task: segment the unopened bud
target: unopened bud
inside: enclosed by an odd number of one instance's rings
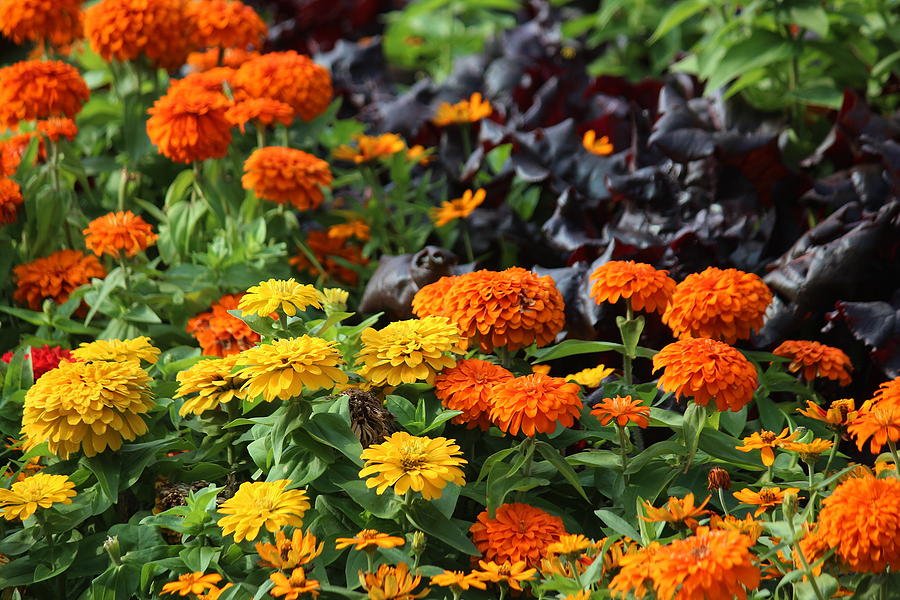
[[[782,508],[785,519],[790,520],[792,519],[796,511],[798,500],[797,494],[793,492],[786,492],[782,501]]]
[[[713,491],[721,489],[722,490],[730,490],[731,482],[729,474],[724,468],[716,466],[711,469],[708,474],[708,490]]]
[[[411,545],[413,553],[418,556],[424,552],[426,545],[426,538],[425,534],[421,531],[417,531],[413,533]]]
[[[102,546],[109,556],[113,564],[118,566],[122,564],[120,546],[118,538],[114,536],[108,536]]]

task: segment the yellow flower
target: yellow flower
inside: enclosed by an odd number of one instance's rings
[[[240,388],[246,383],[246,379],[233,374],[238,363],[238,355],[232,355],[224,358],[202,360],[191,367],[178,373],[176,377],[179,386],[174,397],[177,398],[196,393],[196,397],[186,401],[179,410],[181,417],[191,413],[198,415],[206,411],[216,409],[220,404],[227,403],[234,399],[242,400],[247,394]]]
[[[329,342],[320,338],[305,335],[297,338],[282,339],[246,350],[238,355],[237,364],[245,367],[237,374],[248,380],[242,387],[250,399],[261,395],[265,401],[271,402],[277,398],[284,400],[299,396],[303,390],[331,389],[337,384],[348,383],[348,376],[337,366],[343,363],[335,342]]]
[[[588,130],[584,134],[582,142],[583,147],[589,152],[596,155],[603,156],[609,155],[613,152],[614,148],[607,136],[597,137],[596,131],[592,130]]]
[[[469,98],[452,105],[446,102],[441,103],[438,108],[435,116],[431,121],[438,126],[444,126],[454,124],[472,122],[476,122],[491,115],[493,111],[492,106],[489,101],[483,100],[481,94],[476,92]]]
[[[558,541],[551,543],[546,550],[547,554],[556,555],[567,555],[573,557],[580,555],[585,550],[593,546],[593,542],[581,534],[567,534],[560,536]]]
[[[81,343],[78,349],[72,351],[73,358],[83,361],[106,361],[115,362],[143,360],[151,364],[156,364],[160,350],[152,345],[149,338],[145,336],[135,338],[126,340],[98,340],[87,343]]]
[[[373,529],[364,529],[352,538],[336,538],[336,549],[341,550],[352,545],[355,550],[365,550],[367,551],[376,547],[381,548],[391,548],[400,546],[405,544],[405,539],[400,537],[392,536]]]
[[[436,372],[455,365],[457,361],[446,353],[461,353],[460,347],[463,342],[457,327],[445,317],[430,316],[420,319],[396,321],[379,330],[368,328],[361,333],[363,347],[358,356],[364,365],[358,372],[374,385],[396,385],[421,381],[433,383]]]
[[[462,453],[454,441],[442,437],[434,438],[412,436],[405,432],[397,432],[386,438],[385,442],[371,445],[361,453],[361,458],[366,460],[365,467],[358,473],[361,478],[375,475],[365,482],[368,488],[376,488],[377,494],[382,494],[389,487],[393,487],[395,494],[403,495],[410,489],[416,492],[421,492],[423,497],[428,500],[440,498],[447,482],[465,485],[463,472],[459,467],[468,461],[457,457]]]
[[[0,505],[3,517],[7,520],[19,519],[24,521],[36,512],[37,508],[48,508],[54,503],[70,504],[76,494],[74,490],[75,484],[64,475],[53,475],[38,473],[12,484],[10,490],[0,489]]]
[[[287,538],[283,531],[277,531],[275,538],[275,544],[265,543],[258,543],[254,546],[261,559],[259,563],[262,567],[274,568],[287,571],[309,563],[323,552],[324,542],[317,545],[317,538],[311,533],[304,534],[299,528],[294,530],[292,538]]]
[[[270,574],[269,579],[275,584],[269,593],[274,597],[284,596],[286,600],[296,600],[300,594],[310,593],[314,596],[317,595],[320,585],[317,580],[307,579],[305,571],[302,567],[293,569],[289,578],[281,572]]]
[[[474,193],[470,190],[466,190],[462,197],[442,202],[440,207],[432,208],[431,215],[437,227],[446,225],[459,218],[466,218],[479,206],[483,203],[486,197],[486,191],[483,189],[478,189]]]
[[[320,293],[320,301],[326,311],[342,311],[346,310],[349,297],[349,292],[339,288],[325,288]]]
[[[833,445],[833,441],[816,438],[807,443],[791,442],[784,443],[782,447],[786,450],[798,453],[803,461],[809,463],[814,463],[821,454],[830,450]]]
[[[574,374],[570,374],[565,377],[566,381],[571,381],[588,388],[598,388],[603,380],[615,371],[613,368],[609,368],[602,364],[592,368],[587,368]]]
[[[219,520],[218,524],[223,530],[223,535],[233,534],[236,542],[255,539],[261,527],[265,527],[269,532],[274,532],[286,525],[298,528],[302,526],[302,517],[310,507],[306,492],[302,490],[284,490],[290,484],[290,480],[284,479],[271,482],[243,482],[233,497],[223,502],[219,507],[218,512],[227,515]]]
[[[139,415],[148,411],[153,405],[149,390],[151,379],[138,362],[130,361],[118,363],[102,361],[87,362],[64,362],[41,377],[26,393],[21,430],[25,437],[25,448],[29,449],[46,441],[51,452],[65,459],[81,448],[86,456],[93,456],[107,449],[119,450],[123,439],[132,440],[147,431],[147,426]]]
[[[242,296],[238,308],[245,314],[255,314],[259,316],[268,316],[280,308],[283,313],[289,316],[294,316],[299,311],[304,311],[310,306],[321,308],[319,294],[313,285],[300,284],[293,278],[286,280],[270,279],[249,288],[246,294]]]
[[[216,588],[217,583],[222,580],[222,576],[218,574],[205,574],[202,572],[194,572],[185,574],[179,576],[178,580],[164,584],[161,590],[162,594],[173,594],[177,593],[179,596],[198,595],[202,594],[206,591]]]
[[[430,584],[442,587],[451,587],[461,591],[467,590],[473,588],[484,590],[486,589],[486,583],[475,573],[464,573],[460,571],[451,571],[445,570],[444,572],[435,576],[431,577]]]

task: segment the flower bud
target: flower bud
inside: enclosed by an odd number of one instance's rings
[[[426,544],[426,537],[423,531],[417,531],[413,533],[412,538],[411,544],[412,552],[417,556],[421,555],[424,552]]]
[[[109,556],[113,564],[118,566],[122,564],[121,557],[121,551],[119,541],[116,536],[108,536],[102,546]]]
[[[792,519],[796,511],[798,500],[798,495],[793,492],[786,492],[782,501],[782,508],[785,519],[790,520]]]
[[[708,474],[708,491],[723,490],[730,490],[731,482],[729,474],[724,468],[716,466],[711,469]]]

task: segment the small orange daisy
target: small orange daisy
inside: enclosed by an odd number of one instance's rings
[[[406,541],[403,537],[391,536],[373,529],[364,529],[351,538],[336,537],[336,549],[341,550],[351,546],[356,550],[368,550],[376,548],[392,548],[404,545]]]
[[[866,442],[870,440],[870,451],[874,454],[880,453],[885,445],[895,445],[900,439],[900,405],[889,402],[876,402],[871,400],[864,403],[860,409],[856,418],[848,427],[849,434],[855,439],[858,449],[862,450]]]
[[[653,312],[663,312],[669,303],[676,287],[675,281],[668,277],[666,270],[658,270],[648,264],[631,261],[610,261],[596,268],[589,278],[593,281],[590,294],[598,304],[605,302],[616,303],[620,298],[629,300],[634,310]]]
[[[245,134],[246,124],[252,121],[256,127],[270,126],[277,121],[286,126],[290,125],[293,120],[293,109],[286,103],[268,98],[251,98],[236,103],[229,108],[225,114],[226,119],[233,125],[239,127],[241,132]]]
[[[534,568],[528,568],[524,561],[496,563],[497,562],[479,560],[478,563],[481,569],[472,571],[472,575],[485,582],[496,583],[505,583],[511,590],[522,591],[521,582],[533,579],[538,570]]]
[[[698,527],[698,519],[712,512],[704,509],[712,496],[708,496],[700,505],[695,506],[695,501],[693,493],[689,493],[682,499],[670,497],[665,508],[654,508],[650,502],[644,501],[644,508],[647,516],[639,516],[643,520],[649,522],[665,522],[686,527],[692,530]]]
[[[547,547],[566,533],[562,520],[538,508],[521,503],[499,505],[494,518],[490,518],[486,510],[479,514],[470,529],[473,541],[485,561],[491,561],[498,564],[523,561],[529,566],[539,566],[542,558],[546,555]]]
[[[785,496],[789,494],[795,495],[799,492],[798,488],[762,487],[758,493],[748,488],[733,493],[733,496],[743,504],[754,505],[759,506],[753,517],[757,517],[769,509],[782,504]]]
[[[459,410],[463,412],[452,419],[455,424],[466,424],[467,428],[478,427],[486,431],[491,423],[489,415],[492,407],[492,390],[495,385],[511,380],[514,376],[511,372],[501,366],[482,360],[473,358],[458,361],[454,367],[446,369],[437,375],[434,383],[435,394],[445,408],[452,410]]]
[[[765,430],[758,432],[754,432],[750,436],[743,438],[744,445],[735,448],[746,453],[758,448],[761,452],[761,459],[763,464],[768,467],[774,463],[774,448],[783,447],[793,442],[800,435],[800,431],[789,433],[789,429],[785,428],[780,434]]]
[[[857,418],[858,413],[855,407],[855,401],[852,399],[840,399],[832,402],[827,410],[808,400],[806,409],[797,408],[798,412],[812,419],[820,421],[824,423],[831,429],[835,431],[842,431]]]
[[[571,427],[580,415],[583,406],[579,394],[581,389],[579,385],[560,378],[537,373],[511,379],[494,385],[490,393],[491,400],[490,419],[504,432],[517,435],[519,431],[528,436],[533,436],[537,433],[553,433],[558,426]]]
[[[330,187],[333,179],[328,164],[312,155],[299,150],[282,147],[265,147],[254,151],[245,162],[242,183],[244,189],[252,189],[259,198],[282,204],[289,203],[297,209],[303,211],[315,209],[321,204],[324,198],[322,187]]]
[[[406,149],[406,143],[398,134],[388,133],[376,136],[354,135],[353,138],[356,143],[356,147],[344,144],[334,149],[333,154],[335,159],[360,164],[391,156]]]
[[[482,99],[482,94],[475,92],[469,98],[452,105],[446,102],[440,104],[432,121],[436,125],[440,127],[455,124],[472,122],[476,122],[491,115],[493,111],[493,108],[489,101]]]
[[[309,121],[323,113],[330,104],[333,93],[330,73],[323,67],[315,63],[308,57],[292,51],[267,53],[243,63],[238,70],[234,78],[236,100],[241,100],[252,97],[259,98],[271,98],[285,103],[291,106],[295,114],[305,121]]]
[[[451,571],[445,570],[441,573],[431,577],[430,584],[442,587],[450,587],[458,590],[463,591],[473,588],[484,590],[487,586],[485,582],[474,572],[470,573],[465,573],[461,571]]]
[[[773,354],[791,359],[788,369],[792,372],[801,372],[804,379],[811,382],[816,376],[839,381],[842,386],[850,383],[851,379],[849,372],[853,368],[849,357],[842,350],[811,341],[799,341],[789,340],[782,343],[774,350]]]
[[[222,576],[214,573],[210,574],[205,574],[202,572],[194,572],[180,575],[176,581],[164,584],[161,591],[162,594],[177,594],[180,596],[197,595],[202,594],[211,588],[215,588],[217,583],[222,580]]]
[[[82,232],[85,236],[85,245],[98,256],[105,254],[118,259],[121,253],[128,257],[132,257],[153,245],[158,237],[152,230],[151,226],[139,216],[134,215],[131,211],[110,213],[91,221],[86,229]]]
[[[594,406],[590,413],[599,419],[602,425],[606,425],[614,419],[618,425],[624,427],[631,421],[643,429],[649,425],[650,408],[642,405],[641,400],[632,400],[632,396],[628,395],[624,397],[605,398]]]
[[[607,136],[597,137],[596,131],[592,130],[587,130],[584,134],[582,141],[582,145],[586,150],[592,154],[600,156],[606,156],[612,154],[614,148]]]
[[[0,127],[15,129],[22,120],[30,121],[55,117],[75,118],[89,97],[89,90],[84,80],[76,68],[66,63],[59,61],[28,60],[15,63],[0,69]]]
[[[900,406],[900,376],[890,381],[882,383],[871,400],[880,404],[891,404]]]
[[[14,223],[16,219],[18,209],[24,202],[20,187],[14,180],[6,178],[0,178],[0,225]]]
[[[479,206],[483,203],[486,197],[486,193],[484,189],[478,189],[474,193],[470,190],[466,190],[462,197],[442,202],[440,207],[434,207],[431,211],[431,216],[437,227],[441,227],[450,223],[457,219],[466,218]]]
[[[14,267],[13,271],[17,280],[17,288],[13,294],[13,300],[34,310],[40,310],[44,299],[51,299],[57,304],[61,304],[68,300],[69,294],[80,286],[90,282],[91,278],[102,278],[106,276],[106,271],[94,255],[86,255],[82,251],[65,249],[56,252],[46,257],[37,259],[29,263]]]

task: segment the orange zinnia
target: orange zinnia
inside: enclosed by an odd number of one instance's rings
[[[362,254],[362,248],[345,238],[330,236],[327,231],[313,230],[307,233],[306,244],[327,275],[339,282],[353,286],[357,283],[359,275],[356,271],[344,265],[334,258],[338,258],[355,265],[364,265],[369,262]],[[315,277],[322,275],[317,268],[308,258],[304,252],[300,251],[293,257],[289,259],[289,264],[293,266],[299,271],[308,273]]]
[[[431,121],[436,125],[440,127],[455,124],[472,122],[476,122],[491,115],[493,111],[493,108],[489,101],[482,99],[482,94],[475,92],[469,98],[452,105],[446,102],[441,103],[438,108],[435,116]]]
[[[881,404],[892,404],[900,407],[900,376],[892,380],[881,384],[872,399],[872,401]]]
[[[182,65],[195,39],[193,22],[187,17],[184,0],[101,0],[87,9],[84,14],[84,31],[92,49],[106,61],[131,61],[142,55],[146,56],[153,65],[172,71]]]
[[[630,300],[633,310],[653,312],[662,312],[669,303],[676,287],[675,281],[668,277],[666,270],[658,270],[648,264],[631,261],[610,261],[597,268],[590,276],[592,282],[591,295],[598,304],[605,302],[616,303],[621,298]]]
[[[221,66],[236,69],[246,62],[261,55],[259,52],[245,50],[238,48],[226,48],[220,59],[221,48],[211,48],[201,52],[193,52],[187,56],[186,62],[194,72],[204,72]]]
[[[353,237],[363,241],[370,240],[370,227],[362,220],[357,219],[350,222],[333,225],[327,229],[327,234],[329,238],[337,238],[344,240]]]
[[[128,257],[132,257],[154,244],[158,236],[154,234],[150,225],[139,216],[134,215],[131,211],[110,213],[91,221],[86,229],[82,232],[85,236],[85,245],[98,256],[105,254],[119,259],[121,253]]]
[[[765,430],[759,432],[755,432],[747,437],[743,438],[744,445],[735,447],[737,449],[746,452],[756,449],[761,450],[761,459],[763,464],[768,467],[774,463],[774,449],[778,447],[782,447],[792,442],[800,435],[801,431],[796,431],[789,434],[789,429],[785,428],[781,433],[777,435],[773,432]]]
[[[852,369],[852,364],[849,357],[842,350],[811,341],[799,341],[789,340],[782,343],[774,350],[773,354],[791,359],[788,369],[792,372],[801,371],[804,379],[811,381],[817,377],[821,377],[839,381],[842,386],[850,383],[851,379],[848,371]]]
[[[454,276],[446,276],[440,278],[435,282],[424,286],[419,289],[414,296],[412,302],[412,310],[414,314],[420,317],[431,315],[445,315],[444,304],[450,290],[458,279]]]
[[[599,419],[602,425],[606,425],[614,419],[618,425],[624,427],[631,421],[642,428],[646,428],[649,424],[648,418],[650,413],[650,408],[642,405],[641,400],[632,400],[631,395],[623,397],[605,398],[593,406],[591,413]]]
[[[106,276],[106,271],[93,255],[84,255],[81,251],[65,249],[23,265],[16,266],[13,271],[17,279],[17,288],[13,295],[15,302],[27,305],[30,309],[39,311],[44,300],[51,299],[57,304],[63,304],[68,298],[70,293],[80,286],[89,282],[92,277],[102,278]]]
[[[647,546],[619,557],[620,572],[610,581],[609,589],[613,597],[619,596],[625,598],[630,592],[635,598],[642,599],[646,594],[648,586],[652,584],[651,569],[655,555],[659,552],[662,547],[658,542],[652,542]]]
[[[712,399],[719,411],[729,410],[737,411],[751,401],[758,384],[757,372],[753,365],[740,352],[724,343],[704,338],[688,338],[668,345],[653,357],[654,372],[664,369],[657,385],[666,392],[674,392],[677,397],[692,396],[699,405],[707,406]]]
[[[309,57],[298,54],[294,51],[268,53],[250,60],[241,65],[235,76],[235,95],[238,100],[253,97],[259,98],[268,97],[285,103],[291,106],[295,114],[308,121],[322,114],[331,102],[333,92],[330,73],[326,69],[312,61]]]
[[[186,329],[198,342],[204,355],[211,356],[224,357],[239,353],[256,345],[260,340],[260,336],[255,332],[242,320],[232,315],[228,311],[237,310],[240,299],[244,294],[225,295],[212,305],[210,311],[199,314],[188,321]]]
[[[682,339],[689,337],[702,337],[721,340],[731,344],[740,339],[750,338],[751,330],[759,330],[762,326],[765,312],[772,299],[772,294],[766,285],[757,275],[732,269],[723,270],[711,267],[700,273],[693,274],[677,285],[671,301],[663,315],[663,322],[671,328],[675,336]]]
[[[82,0],[0,0],[0,33],[11,39],[17,44],[22,44],[27,41],[38,43],[48,42],[55,47],[65,46],[81,37],[82,31],[80,7]]]
[[[823,538],[829,548],[835,548],[837,556],[856,573],[881,573],[888,567],[893,571],[900,569],[900,480],[893,477],[881,479],[865,477],[849,479],[838,485],[830,496],[823,501],[823,507],[819,515],[817,534]]]
[[[607,136],[602,136],[598,139],[596,131],[592,130],[587,130],[584,134],[582,141],[582,145],[586,150],[592,154],[600,156],[605,156],[611,154],[614,150],[614,148]]]
[[[799,488],[786,488],[782,490],[780,487],[762,487],[759,492],[755,492],[748,488],[733,493],[733,496],[743,504],[754,505],[759,506],[753,516],[757,517],[770,508],[776,507],[782,503],[786,495],[791,494],[795,495],[799,492]]]
[[[77,124],[72,120],[67,118],[52,118],[43,120],[37,122],[37,131],[51,140],[51,141],[56,142],[63,138],[73,142],[78,132]]]
[[[0,70],[0,127],[16,128],[20,121],[44,119],[51,117],[63,117],[74,118],[89,97],[88,87],[76,68],[61,61],[49,61],[29,60],[15,63]]]
[[[832,402],[826,410],[812,402],[807,400],[807,409],[796,409],[802,414],[812,419],[824,422],[831,429],[835,431],[841,431],[856,419],[858,413],[855,409],[855,401],[852,399],[840,399]]]
[[[269,126],[277,121],[286,126],[290,125],[293,119],[293,109],[288,105],[282,102],[268,98],[251,98],[236,103],[228,109],[225,115],[227,120],[233,125],[238,126],[241,132],[245,133],[245,127],[248,122],[253,121],[256,127]]]
[[[353,546],[355,550],[368,550],[376,548],[392,548],[404,545],[406,541],[403,537],[391,536],[373,529],[364,529],[351,538],[346,538],[340,537],[335,539],[336,545],[336,549],[341,550],[350,546]]]
[[[24,202],[20,187],[16,182],[11,179],[5,178],[0,178],[0,225],[12,223],[16,221],[17,210]]]
[[[470,529],[473,541],[485,561],[491,561],[499,564],[523,561],[530,567],[537,567],[547,551],[547,547],[566,533],[562,520],[538,508],[522,503],[501,504],[497,509],[494,518],[490,518],[486,510],[479,514]]]
[[[856,418],[848,427],[848,432],[855,439],[858,449],[862,450],[867,440],[870,440],[870,451],[874,454],[880,453],[886,444],[895,447],[900,437],[900,405],[889,402],[877,402],[870,400],[861,407]]]
[[[700,505],[694,506],[694,493],[689,493],[682,499],[670,497],[665,508],[654,508],[650,502],[644,501],[644,508],[647,516],[639,516],[643,520],[649,522],[666,522],[675,525],[682,525],[692,530],[698,527],[698,518],[708,515],[711,511],[704,509],[712,496],[708,496]]]
[[[457,424],[465,424],[469,429],[477,427],[487,431],[491,422],[489,416],[492,405],[491,393],[495,385],[513,379],[513,374],[501,366],[482,360],[473,358],[458,361],[455,366],[438,374],[434,382],[435,394],[446,408],[452,410],[461,410],[462,414],[455,416],[452,421]]]
[[[245,173],[242,178],[243,189],[252,189],[259,198],[282,204],[289,203],[299,210],[311,210],[317,208],[323,201],[322,187],[331,187],[332,175],[326,162],[308,153],[290,148],[270,146],[255,150],[244,163]]]
[[[223,94],[206,91],[201,86],[179,85],[157,100],[148,112],[151,116],[148,120],[146,126],[150,141],[158,147],[161,154],[176,162],[187,163],[225,156],[232,139],[231,126],[225,116],[230,103]]]
[[[225,83],[233,87],[233,81],[236,70],[228,67],[218,67],[202,72],[191,73],[180,79],[170,79],[169,86],[165,94],[171,96],[181,92],[195,93],[204,92],[210,92],[224,96],[225,90]]]
[[[440,207],[434,207],[431,211],[431,216],[438,228],[448,224],[457,219],[467,217],[479,206],[485,201],[486,193],[484,189],[478,189],[474,193],[470,190],[466,190],[462,197],[442,202]]]
[[[0,177],[9,177],[15,174],[20,165],[22,157],[30,144],[34,136],[34,132],[25,132],[25,133],[14,135],[5,140],[0,141]]]
[[[457,276],[445,291],[446,295],[439,312],[431,313],[420,303],[414,305],[415,314],[421,317],[435,314],[448,317],[459,326],[462,334],[471,340],[477,340],[482,351],[489,353],[494,348],[506,348],[513,351],[534,343],[541,347],[552,342],[565,325],[564,304],[562,296],[550,276],[541,276],[520,267],[513,267],[500,272],[481,270]]]
[[[237,0],[194,0],[186,5],[186,15],[195,25],[197,36],[194,41],[201,47],[234,48],[245,49],[250,46],[257,47],[261,46],[268,32],[267,26],[253,8]]]
[[[570,428],[581,414],[582,404],[579,394],[581,389],[578,384],[569,382],[561,378],[536,373],[510,379],[495,385],[490,392],[490,420],[503,431],[515,436],[519,431],[528,436],[533,436],[537,433],[553,433],[559,425]]]
[[[406,149],[406,143],[398,134],[388,133],[376,136],[356,135],[352,136],[357,144],[356,148],[345,144],[334,149],[333,154],[335,159],[342,160],[359,164],[391,156]]]

